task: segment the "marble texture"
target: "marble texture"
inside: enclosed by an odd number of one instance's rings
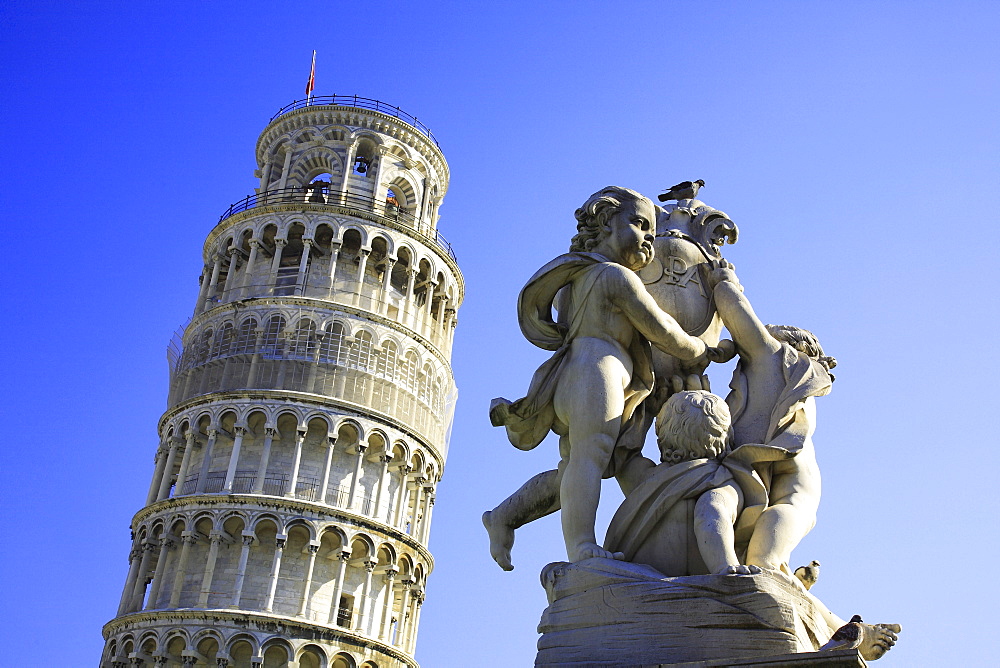
[[[540,639],[536,667],[593,663],[611,667],[755,657],[817,651],[836,630],[830,627],[819,604],[782,574],[765,573],[749,576],[710,575],[668,578],[648,567],[615,560],[593,559],[575,564],[560,562],[545,567],[541,576],[549,602],[539,624]]]

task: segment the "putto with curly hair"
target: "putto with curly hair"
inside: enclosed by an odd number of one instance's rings
[[[785,325],[766,325],[767,331],[777,340],[788,344],[798,351],[819,362],[829,371],[837,366],[837,362],[834,357],[826,356],[823,349],[815,335],[809,331],[801,328]],[[830,373],[831,380],[835,380],[834,374]]]
[[[636,191],[626,188],[614,186],[608,186],[593,194],[588,199],[574,214],[577,221],[577,233],[571,241],[570,252],[589,252],[599,243],[603,235],[607,233],[607,224],[610,218],[622,210],[625,204],[644,200],[652,202]]]
[[[658,416],[656,430],[662,463],[672,463],[703,458],[714,459],[725,451],[730,436],[731,415],[726,402],[720,397],[707,391],[681,391],[672,395],[664,405]]]

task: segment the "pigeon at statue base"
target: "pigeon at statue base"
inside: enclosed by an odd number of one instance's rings
[[[820,562],[813,560],[806,566],[801,566],[795,569],[794,574],[803,585],[806,590],[810,590],[815,584],[818,579],[820,571]]]

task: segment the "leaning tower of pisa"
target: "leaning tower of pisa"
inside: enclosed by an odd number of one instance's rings
[[[438,209],[448,186],[449,170],[435,137],[424,124],[396,107],[366,98],[333,96],[294,102],[272,117],[256,143],[258,191],[228,208],[207,237],[194,315],[171,344],[168,409],[158,424],[159,439],[148,497],[133,519],[128,571],[117,614],[103,629],[106,642],[101,667],[226,666],[233,668],[377,668],[416,666],[414,651],[427,578],[434,564],[427,546],[437,483],[442,475],[456,393],[449,362],[458,308],[463,299],[463,280],[451,248],[437,230]]]

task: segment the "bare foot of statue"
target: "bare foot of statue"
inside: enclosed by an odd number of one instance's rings
[[[872,661],[880,658],[891,649],[897,640],[897,635],[901,630],[901,626],[897,624],[865,624],[859,615],[854,615],[850,622],[836,631],[830,641],[820,648],[820,651],[857,648],[863,658],[867,661]]]
[[[863,635],[859,650],[863,658],[869,662],[880,658],[891,649],[897,640],[897,635],[901,630],[901,626],[897,624],[877,624],[871,625],[862,623]]]
[[[720,570],[717,574],[722,575],[754,575],[762,573],[762,569],[753,565],[727,565],[726,567]]]
[[[482,516],[482,521],[488,533],[490,541],[490,552],[492,557],[504,571],[510,571],[514,568],[511,562],[511,552],[514,542],[514,529],[500,522],[494,521],[491,511],[486,511]]]
[[[593,558],[602,558],[618,560],[624,560],[624,554],[620,552],[611,552],[601,547],[595,543],[586,542],[578,545],[573,550],[569,550],[569,560],[574,563]]]

